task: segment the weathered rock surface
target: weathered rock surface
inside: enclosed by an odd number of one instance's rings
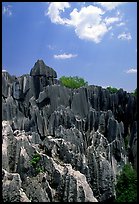
[[[6,170],[2,169],[2,180],[3,186],[2,184],[3,190],[3,202],[31,202],[28,198],[25,193],[21,187],[22,186],[22,182],[19,174],[17,173],[8,173]]]
[[[113,201],[115,197],[115,189],[114,185],[117,175],[125,163],[129,160],[133,163],[135,168],[137,168],[137,107],[136,97],[120,89],[117,93],[111,94],[108,90],[98,86],[91,86],[79,88],[74,90],[61,86],[57,78],[56,72],[51,68],[44,64],[43,60],[38,60],[29,74],[18,77],[11,76],[6,72],[2,72],[2,163],[3,201],[8,202],[102,202]],[[124,139],[129,137],[128,150],[125,147]]]

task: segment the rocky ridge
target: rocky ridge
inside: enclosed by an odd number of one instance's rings
[[[75,89],[70,89],[62,86],[57,78],[57,73],[51,68],[46,65],[42,60],[38,60],[35,64],[30,73],[19,77],[12,76],[7,72],[2,72],[2,163],[3,201],[7,202],[102,202],[113,201],[115,197],[115,189],[114,184],[116,181],[116,176],[127,161],[131,161],[136,169],[137,165],[137,101],[136,97],[120,89],[116,94],[111,94],[108,90],[98,86],[88,86]],[[125,139],[128,139],[128,145],[125,147]]]

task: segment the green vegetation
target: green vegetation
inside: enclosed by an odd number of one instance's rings
[[[131,93],[132,95],[137,97],[137,87],[134,91],[134,92]]]
[[[114,202],[137,202],[137,175],[136,171],[132,168],[131,164],[126,164],[123,168],[123,169],[121,173],[117,178],[116,191],[116,201]]]
[[[37,153],[35,155],[34,153],[33,159],[32,157],[31,163],[35,170],[36,175],[37,174],[41,172],[44,172],[44,169],[43,168],[39,166],[39,161],[41,160],[41,156]]]
[[[126,151],[128,148],[128,137],[127,135],[124,139],[125,147]]]
[[[37,152],[36,155],[35,153],[31,161],[32,166],[34,166],[35,167],[39,161],[40,161],[41,157]]]
[[[82,87],[83,86],[88,85],[88,81],[87,83],[84,79],[77,76],[70,77],[72,76],[68,77],[63,76],[59,79],[62,85],[68,87],[69,88],[73,88],[73,89]]]
[[[118,89],[110,86],[105,89],[107,89],[112,93],[117,93],[118,91]]]

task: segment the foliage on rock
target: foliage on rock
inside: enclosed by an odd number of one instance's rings
[[[35,169],[35,173],[37,174],[44,171],[42,167],[40,166],[39,165],[39,161],[41,160],[41,156],[37,153],[35,155],[34,153],[33,159],[32,157],[31,163],[34,169]]]

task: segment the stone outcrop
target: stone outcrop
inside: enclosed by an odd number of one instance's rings
[[[113,94],[99,86],[93,86],[83,87],[76,89],[70,89],[61,85],[57,78],[56,72],[45,64],[42,60],[38,60],[35,64],[30,73],[19,77],[12,76],[7,72],[2,72],[2,164],[3,202],[102,202],[113,201],[115,197],[115,186],[116,176],[121,170],[128,160],[133,163],[134,167],[137,168],[137,102],[136,97],[120,89],[117,93]],[[125,141],[128,137],[128,147],[125,146]]]
[[[22,182],[19,174],[17,173],[8,173],[6,170],[2,169],[2,180],[3,186],[2,184],[3,190],[3,202],[31,202],[26,195],[21,186],[22,186]]]

